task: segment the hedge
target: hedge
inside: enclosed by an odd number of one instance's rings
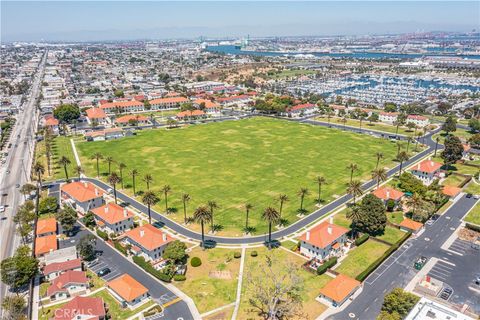
[[[465,226],[469,229],[477,232],[480,232],[480,226],[475,224],[469,223],[467,222]]]
[[[114,245],[115,248],[119,251],[126,256],[128,255],[126,248],[121,245],[118,241],[113,241]]]
[[[174,275],[173,279],[176,281],[184,281],[186,280],[186,276],[181,274],[178,274]]]
[[[107,233],[102,231],[98,229],[96,230],[96,234],[100,237],[105,241],[108,241],[109,238]]]
[[[359,246],[368,240],[370,236],[368,235],[370,234],[363,234],[363,235],[356,239],[355,241],[355,245],[358,246]]]
[[[202,263],[200,258],[198,257],[194,257],[190,260],[192,261],[190,262],[192,267],[199,267]]]
[[[333,257],[321,265],[317,268],[317,274],[320,275],[326,272],[327,270],[335,265],[336,265],[337,261],[337,257]]]
[[[394,252],[411,236],[411,232],[408,232],[400,239],[394,244],[380,257],[371,264],[363,271],[358,275],[357,274],[356,280],[362,282],[385,260]]]
[[[162,281],[167,282],[171,282],[171,276],[170,276],[155,269],[150,263],[146,262],[144,258],[142,257],[134,256],[133,259],[134,262],[146,271],[151,274],[156,278]]]

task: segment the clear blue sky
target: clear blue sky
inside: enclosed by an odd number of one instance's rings
[[[154,39],[183,37],[192,38],[200,36],[244,36],[248,34],[252,36],[365,34],[377,34],[422,31],[469,31],[475,28],[480,30],[480,1],[425,1],[421,2],[413,1],[345,1],[293,2],[284,1],[244,2],[231,1],[217,2],[205,2],[201,1],[181,2],[81,1],[5,1],[1,0],[1,33],[2,41],[28,40],[67,40],[75,41],[136,39],[143,38]]]

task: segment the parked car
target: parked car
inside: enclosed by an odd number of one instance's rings
[[[104,268],[103,268],[97,272],[97,275],[100,277],[102,277],[110,273],[111,272],[110,268],[106,267]]]
[[[453,292],[453,290],[451,288],[447,287],[443,289],[440,295],[440,298],[445,299],[443,300],[448,300]]]
[[[480,285],[480,275],[477,275],[474,281],[474,282],[476,285]]]
[[[414,268],[417,270],[421,270],[426,263],[427,262],[427,258],[424,256],[422,256],[420,257],[416,260],[414,264]]]
[[[5,211],[5,206],[1,205],[0,206],[0,213],[6,212]]]
[[[473,195],[470,193],[469,192],[466,196],[466,198],[472,198]]]

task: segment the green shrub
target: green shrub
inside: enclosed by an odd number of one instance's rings
[[[109,238],[107,233],[102,231],[98,229],[96,230],[96,234],[100,237],[105,241],[108,241]]]
[[[176,281],[184,281],[186,280],[186,276],[185,275],[177,274],[175,276],[174,274],[173,280]]]
[[[250,255],[252,256],[250,257],[257,257],[258,255],[257,251],[252,251]]]
[[[367,234],[363,234],[363,235],[356,239],[355,241],[355,245],[358,246],[359,246],[368,240],[370,236]]]
[[[316,270],[318,275],[322,275],[323,274],[327,271],[328,267],[325,263],[321,265],[316,269],[318,270]]]
[[[467,222],[466,224],[466,228],[477,232],[480,232],[480,226],[473,224]]]
[[[158,279],[165,282],[171,282],[172,277],[168,274],[166,274],[155,269],[150,263],[146,262],[144,258],[142,257],[134,256],[133,259],[134,262],[146,271],[151,274]]]
[[[393,199],[389,199],[387,202],[386,207],[387,205],[387,211],[392,212],[394,208],[396,203],[395,202]]]
[[[113,241],[114,245],[115,248],[119,251],[126,256],[128,255],[127,250],[126,248],[121,245],[118,241]]]
[[[331,258],[327,261],[327,264],[329,268],[330,268],[336,265],[337,261],[338,261],[337,257],[333,257]]]
[[[192,267],[197,267],[201,266],[202,263],[200,258],[198,257],[194,257],[190,260],[192,261],[190,262]]]
[[[235,252],[234,253],[234,258],[239,259],[237,258],[241,258],[241,253],[237,251]]]
[[[332,268],[335,264],[336,266],[337,261],[337,257],[333,257],[331,258],[317,268],[317,274],[320,275],[326,272],[328,270],[326,269]]]

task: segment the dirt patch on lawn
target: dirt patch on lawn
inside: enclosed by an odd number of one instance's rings
[[[210,271],[209,273],[209,277],[212,278],[219,279],[228,280],[232,279],[232,275],[230,271]]]

